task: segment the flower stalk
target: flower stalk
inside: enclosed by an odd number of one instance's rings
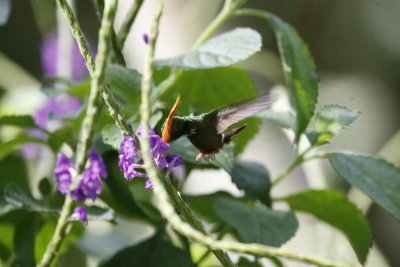
[[[101,91],[109,46],[109,38],[115,14],[116,6],[116,0],[106,1],[105,9],[99,33],[99,38],[98,53],[95,64],[96,67],[89,69],[93,76],[86,115],[83,122],[77,152],[77,158],[75,166],[77,167],[77,171],[72,180],[72,184],[70,188],[75,188],[82,172],[87,158],[87,153],[91,138],[93,134],[94,126],[94,120],[98,110],[97,106],[99,98],[99,92]],[[70,223],[70,218],[74,205],[75,201],[71,198],[71,194],[67,194],[64,203],[54,234],[38,266],[43,267],[50,266],[57,255]],[[59,0],[58,2],[63,9],[63,10],[68,9],[72,12],[65,0]],[[75,19],[72,17],[68,16],[68,22]],[[92,61],[90,54],[84,58],[88,59]],[[82,33],[75,31],[74,35]]]

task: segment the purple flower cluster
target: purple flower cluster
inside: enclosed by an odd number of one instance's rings
[[[147,177],[146,181],[145,188],[150,190],[153,186],[150,180],[145,173],[136,170],[143,167],[143,161],[140,155],[134,138],[130,136],[126,136],[120,145],[119,167],[124,174],[124,176],[128,181],[136,177]],[[171,155],[165,156],[165,152],[169,151],[170,145],[163,141],[161,137],[157,135],[153,129],[149,129],[149,140],[151,148],[150,147],[149,153],[152,155],[157,168],[162,169],[168,169],[169,172],[173,168],[182,164],[182,160],[180,156],[175,154]],[[142,128],[140,127],[137,131],[137,134],[140,138],[142,135]]]
[[[83,171],[81,180],[76,188],[71,191],[71,195],[72,199],[82,202],[86,199],[96,200],[97,196],[102,192],[103,186],[100,178],[106,178],[108,174],[103,161],[94,149],[89,150],[89,166]],[[66,156],[61,153],[58,153],[57,158],[57,164],[53,174],[56,176],[57,190],[62,194],[67,194],[71,185],[73,173],[75,170],[75,166]],[[71,220],[78,219],[85,222],[82,218],[86,219],[86,215],[83,216],[84,207],[77,207],[71,217]]]

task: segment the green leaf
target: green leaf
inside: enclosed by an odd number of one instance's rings
[[[361,264],[364,264],[367,257],[370,246],[372,245],[371,240],[371,230],[368,222],[361,212],[355,205],[351,203],[345,195],[339,192],[331,190],[309,190],[301,193],[284,198],[283,200],[289,204],[292,210],[305,212],[313,215],[320,220],[325,222],[342,231],[346,236],[350,242]]]
[[[262,207],[252,207],[235,200],[221,198],[214,201],[214,208],[217,214],[226,222],[232,226],[247,243],[258,243],[278,247],[288,241],[295,233],[298,227],[298,223],[293,213],[285,211],[275,211]]]
[[[335,171],[353,186],[358,188],[374,200],[378,204],[387,211],[400,222],[400,168],[399,168],[384,160],[370,156],[339,153],[329,153],[329,160]]]
[[[0,117],[0,126],[9,125],[11,126],[15,126],[23,128],[37,128],[37,126],[30,115],[8,115]]]
[[[43,255],[54,233],[57,224],[57,220],[53,218],[47,218],[41,226],[37,233],[35,241],[35,256],[36,262],[39,262]],[[73,226],[63,240],[62,244],[56,257],[55,262],[58,262],[58,257],[67,251],[70,246],[76,242],[76,240],[82,236],[84,232],[84,228],[81,222],[73,222],[72,225]]]
[[[117,100],[123,101],[123,103],[127,103],[137,107],[139,103],[140,99],[141,74],[135,70],[116,64],[108,64],[106,70],[105,83],[111,87],[113,93],[117,96]]]
[[[257,96],[257,90],[253,82],[246,72],[241,69],[230,67],[205,70],[199,70],[183,72],[173,85],[174,93],[167,89],[167,93],[162,96],[162,100],[166,102],[166,106],[170,108],[174,105],[176,94],[181,94],[181,103],[176,113],[179,116],[187,116],[194,110],[198,113],[204,113],[215,109],[251,98]],[[234,140],[236,153],[242,152],[247,143],[252,139],[257,132],[261,121],[257,118],[249,118],[239,123],[240,125],[247,124],[247,128],[238,134]]]
[[[201,69],[206,69],[218,67],[229,66],[234,64],[249,57],[261,49],[262,43],[261,37],[259,33],[249,28],[237,28],[233,30],[222,34],[211,39],[202,45],[182,56],[170,59],[162,60],[157,60],[155,63],[155,67],[160,68],[167,66],[188,70]]]
[[[40,192],[43,197],[48,197],[52,191],[52,185],[49,179],[48,178],[44,178],[40,180],[38,187]]]
[[[296,130],[296,119],[292,114],[284,112],[277,111],[269,109],[265,109],[267,110],[262,111],[257,114],[256,113],[256,117],[272,122],[284,128],[293,129],[291,130]]]
[[[16,227],[14,238],[14,248],[16,255],[16,259],[21,267],[32,267],[36,266],[35,261],[35,254],[34,250],[35,240],[35,234],[37,230],[38,218],[35,214],[26,214],[20,221]]]
[[[120,146],[120,143],[123,141],[124,137],[120,129],[114,124],[110,124],[106,125],[102,128],[101,133],[102,139],[104,143],[109,145],[113,147],[114,149],[119,150]]]
[[[103,208],[96,206],[85,206],[86,212],[87,210],[88,219],[102,221],[108,221],[112,222],[115,221],[115,215],[114,210],[110,209]]]
[[[24,209],[30,211],[49,213],[55,213],[59,211],[56,209],[49,208],[45,206],[38,201],[33,198],[30,194],[23,189],[15,186],[8,186],[4,191],[4,199],[13,207],[12,210],[17,209]]]
[[[136,245],[123,249],[106,262],[102,266],[106,267],[117,266],[136,266],[157,267],[161,266],[168,267],[177,267],[175,266],[183,267],[187,266],[189,267],[193,266],[189,253],[174,246],[165,240],[162,231],[157,231],[155,235],[148,239]]]
[[[67,125],[60,128],[53,132],[48,134],[48,137],[47,142],[49,146],[54,153],[56,153],[60,151],[62,145],[66,142],[67,142],[71,145],[75,144],[74,143],[74,133],[72,129]]]
[[[0,239],[0,261],[6,262],[9,258],[13,250],[13,240],[15,225],[8,223],[0,223],[0,234],[1,232]],[[1,199],[0,201],[0,206],[1,204]],[[1,206],[0,209],[1,211]]]
[[[129,182],[128,187],[134,199],[137,204],[146,215],[149,219],[150,218],[154,223],[159,224],[165,221],[164,220],[160,214],[157,208],[154,206],[153,201],[153,191],[148,189],[144,189],[145,183],[145,179],[136,179],[133,181]]]
[[[0,26],[5,25],[7,22],[9,18],[11,10],[11,1],[9,0],[0,0]]]
[[[259,200],[265,204],[270,206],[270,199],[269,195],[270,185],[270,177],[268,172],[266,168],[261,164],[254,162],[245,161],[237,159],[235,159],[232,169],[227,169],[227,171],[230,175],[232,177],[232,181],[236,184],[238,188],[243,190],[248,197]]]
[[[0,180],[0,188],[4,188],[8,185],[12,184],[21,188],[28,189],[29,187],[28,177],[26,163],[20,155],[15,154],[11,154],[6,157],[0,161],[0,173],[3,174]]]
[[[238,266],[243,267],[262,267],[262,266],[257,260],[253,261],[251,261],[248,259],[244,257],[240,257],[238,262]]]
[[[212,194],[202,195],[183,195],[183,199],[188,203],[190,208],[198,215],[210,222],[221,222],[221,218],[217,214],[214,209],[210,208],[213,204],[214,200],[219,198],[230,199],[234,200],[235,198],[227,192],[223,191],[218,191]]]
[[[37,143],[42,144],[46,143],[43,140],[32,137],[28,135],[20,135],[8,141],[4,142],[0,142],[0,160],[1,160],[16,149],[20,147],[22,145],[26,143]]]
[[[295,106],[297,116],[296,133],[295,142],[298,142],[301,134],[303,133],[314,113],[316,102],[317,104],[319,78],[315,70],[315,64],[306,44],[301,38],[296,30],[290,25],[272,13],[260,11],[261,16],[268,21],[275,33],[281,58],[286,84],[289,89],[290,94]]]
[[[359,111],[353,111],[344,107],[336,105],[330,105],[328,106],[324,106],[322,110],[317,114],[316,119],[316,124],[315,126],[316,130],[319,134],[315,142],[323,144],[325,143],[335,135],[339,133],[343,129],[352,123],[359,115]]]

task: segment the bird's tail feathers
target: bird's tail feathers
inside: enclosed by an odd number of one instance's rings
[[[223,133],[223,143],[225,144],[229,144],[232,140],[240,131],[244,130],[247,126],[246,124],[245,124],[231,130],[229,130]]]

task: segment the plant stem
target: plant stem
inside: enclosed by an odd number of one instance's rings
[[[97,105],[99,98],[99,92],[101,89],[104,77],[104,73],[109,47],[109,39],[116,8],[116,0],[108,0],[106,4],[101,26],[99,33],[99,37],[98,54],[96,58],[96,62],[93,76],[86,115],[83,122],[79,142],[77,149],[77,157],[75,165],[77,167],[77,171],[73,178],[72,185],[70,186],[70,190],[78,183],[78,179],[84,168],[87,156],[87,152],[94,129],[94,119],[98,110]],[[67,194],[64,203],[55,231],[41,261],[38,265],[41,267],[50,266],[55,258],[59,250],[69,224],[69,218],[74,206],[74,201],[69,194]],[[62,6],[61,3],[69,5],[63,0],[59,0],[60,6]]]
[[[305,158],[305,155],[315,147],[311,146],[302,153],[297,155],[290,165],[289,165],[287,169],[285,170],[275,179],[273,181],[271,184],[271,187],[275,186],[282,181],[299,165],[309,160],[316,158],[316,157]]]
[[[191,48],[194,49],[201,45],[211,37],[218,29],[222,24],[234,14],[235,10],[244,4],[248,0],[225,0],[224,4],[221,10],[211,23],[207,27],[200,36],[195,42]],[[169,77],[160,84],[157,89],[157,96],[163,95],[175,82],[179,78],[183,71],[172,67]]]
[[[84,59],[88,70],[92,78],[94,74],[94,61],[91,54],[88,43],[84,37],[83,33],[72,10],[68,4],[65,0],[57,0],[65,15],[69,23],[72,33],[74,37],[77,42],[80,52]],[[117,104],[112,94],[109,86],[105,84],[105,90],[101,90],[101,95],[108,107],[110,114],[120,129],[123,135],[132,135],[133,133],[131,127],[127,122],[127,121],[124,117],[124,115]],[[100,5],[98,9],[102,9]],[[99,5],[102,3],[96,3]]]
[[[155,46],[158,35],[158,27],[163,7],[163,0],[160,0],[156,8],[155,17],[151,32],[152,39],[151,37],[149,44],[149,49],[143,75],[141,87],[142,91],[141,98],[142,101],[141,106],[141,123],[143,130],[141,141],[141,150],[144,161],[144,168],[150,178],[156,177],[158,182],[163,183],[158,178],[157,172],[152,162],[152,159],[148,152],[150,148],[149,139],[148,128],[150,113],[150,96],[151,82],[153,71],[152,67],[154,59]],[[169,180],[165,179],[164,181],[167,186],[171,199],[183,218],[193,227],[204,233],[206,232],[203,226],[194,216],[173,187]],[[221,251],[212,251],[224,266],[234,266],[234,263],[230,259],[227,254]],[[174,209],[171,205],[170,208]],[[164,187],[160,184],[162,188]]]
[[[118,33],[118,40],[119,48],[122,50],[124,46],[127,37],[138,13],[143,2],[143,0],[135,0],[133,3],[131,8],[126,16],[126,17]]]

